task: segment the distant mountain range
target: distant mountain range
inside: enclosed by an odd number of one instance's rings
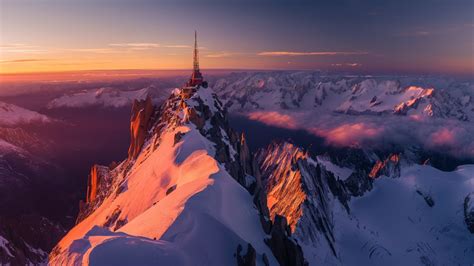
[[[402,149],[413,146],[430,151],[441,151],[455,157],[474,159],[474,135],[469,132],[474,132],[474,82],[438,77],[372,76],[355,76],[325,75],[319,72],[253,72],[251,73],[235,73],[215,81],[214,89],[230,113],[239,113],[251,119],[273,126],[292,129],[301,129],[317,136],[323,137],[329,145],[380,149],[396,146]]]
[[[37,122],[47,123],[53,120],[45,115],[44,115],[37,112],[33,111],[11,104],[0,102],[0,126],[7,126],[11,127],[20,124],[36,123]]]
[[[327,113],[333,113],[377,115],[391,114],[395,115],[420,116],[457,119],[463,121],[469,121],[474,118],[474,83],[447,78],[392,76],[350,76],[328,75],[318,72],[253,72],[251,73],[235,73],[216,81],[214,87],[215,91],[230,110],[243,111],[273,110],[312,111],[316,114]]]

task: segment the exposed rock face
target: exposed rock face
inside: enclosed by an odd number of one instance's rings
[[[131,143],[128,152],[128,158],[131,159],[136,159],[136,158],[140,152],[145,140],[149,126],[149,122],[154,110],[152,102],[149,96],[144,100],[140,100],[142,101],[135,100],[132,107],[132,111],[130,131],[131,135]]]
[[[396,106],[395,107],[392,113],[406,115],[409,110],[412,109],[416,109],[420,103],[420,102],[425,101],[426,98],[431,98],[434,92],[434,88],[429,88],[425,89],[422,89],[416,97],[405,102],[402,102]],[[433,116],[432,104],[428,104],[425,108],[425,112],[430,116]],[[405,91],[409,91],[415,89],[419,89],[415,87],[409,87],[405,89]]]
[[[246,140],[244,133],[242,133],[240,137],[239,153],[240,155],[240,164],[242,165],[244,173],[254,174],[254,170],[252,167],[252,160],[251,156]]]
[[[293,232],[295,231],[297,223],[302,215],[303,211],[302,205],[307,197],[303,190],[302,177],[301,171],[297,167],[297,161],[301,159],[307,159],[307,154],[296,148],[292,144],[286,143],[282,145],[275,144],[267,150],[267,152],[261,163],[261,170],[265,179],[265,188],[267,195],[267,203],[272,220],[278,215],[284,216]]]
[[[87,188],[86,201],[82,202],[81,200],[79,209],[80,209],[76,222],[77,224],[89,215],[89,213],[93,211],[94,207],[100,205],[105,197],[112,182],[113,175],[111,173],[111,169],[108,167],[95,164],[91,169],[90,175],[88,177],[88,184]],[[116,167],[116,165],[112,163],[111,167]]]
[[[237,265],[240,266],[255,266],[256,264],[256,252],[252,245],[250,244],[248,244],[247,249],[247,251],[245,255],[241,255],[242,250],[242,246],[238,244],[236,256],[237,260]]]
[[[419,189],[416,190],[416,191],[418,195],[420,195],[425,201],[429,207],[433,207],[435,205],[435,201],[434,200],[430,194],[426,193]]]
[[[464,215],[466,224],[469,230],[473,235],[474,233],[474,192],[469,194],[465,197],[464,204]]]
[[[87,190],[86,203],[90,203],[95,200],[97,196],[98,190],[101,183],[105,178],[108,173],[108,167],[102,166],[96,164],[91,168],[91,172],[88,178],[88,185]]]
[[[398,154],[391,154],[388,158],[382,161],[378,160],[373,167],[369,174],[369,177],[373,179],[377,178],[382,175],[385,175],[391,177],[399,177],[400,175],[400,155]]]
[[[334,231],[333,205],[340,204],[349,212],[347,205],[350,194],[346,189],[342,181],[337,180],[332,173],[327,171],[322,165],[310,158],[307,153],[289,143],[272,143],[265,151],[261,151],[257,156],[262,173],[262,178],[267,196],[268,205],[272,219],[276,225],[284,229],[287,219],[289,225],[287,234],[293,233],[298,242],[308,246],[313,246],[319,248],[326,246],[336,255]],[[272,236],[276,229],[272,226]],[[281,216],[285,218],[283,222]]]
[[[271,237],[266,242],[271,248],[280,265],[285,266],[293,265],[296,266],[308,265],[303,256],[303,252],[301,248],[293,238],[291,238],[291,232],[285,217],[278,215],[274,216],[274,222],[270,233]]]

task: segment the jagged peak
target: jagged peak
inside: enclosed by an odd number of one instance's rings
[[[282,161],[290,160],[295,162],[299,159],[309,159],[309,153],[301,148],[287,141],[273,141],[264,149],[259,151],[257,154],[260,160],[264,159],[263,163],[265,166],[265,161],[274,160],[278,160]]]
[[[154,111],[154,108],[150,96],[147,96],[145,100],[134,100],[132,108],[132,113],[130,123],[130,127],[131,143],[128,152],[128,159],[136,159],[141,150],[147,136],[147,131],[149,127],[149,123]]]
[[[296,225],[303,214],[303,209],[301,206],[307,197],[304,188],[302,173],[297,164],[300,159],[305,160],[309,158],[308,154],[296,146],[288,142],[273,142],[264,150],[260,151],[257,156],[262,174],[265,189],[267,193],[267,204],[270,211],[270,215],[273,220],[278,215],[285,216],[293,233],[296,229]],[[286,195],[284,198],[282,195]]]
[[[368,176],[372,179],[375,179],[382,175],[384,175],[392,177],[399,177],[400,175],[400,169],[401,155],[398,153],[393,153],[386,157],[388,158],[382,160],[377,160],[370,172]]]

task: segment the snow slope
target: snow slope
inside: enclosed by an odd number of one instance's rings
[[[33,111],[11,104],[0,102],[0,126],[13,126],[18,124],[22,124],[38,122],[46,123],[47,122],[51,122],[51,119],[44,115],[37,112]]]
[[[114,179],[108,195],[103,201],[90,215],[75,226],[58,244],[49,257],[51,265],[81,264],[101,265],[105,264],[122,265],[158,264],[163,265],[236,265],[235,253],[239,244],[245,248],[249,242],[257,251],[257,265],[263,265],[263,253],[274,266],[276,262],[271,251],[264,242],[265,234],[260,223],[258,211],[254,206],[251,195],[229,175],[225,168],[214,159],[215,153],[214,144],[201,134],[194,124],[189,122],[189,109],[179,107],[168,119],[159,134],[153,135],[144,145],[141,153],[135,161],[125,161],[110,172]],[[213,113],[218,104],[211,96],[210,89],[201,88],[191,99],[186,100],[190,107],[197,102],[204,102]],[[176,90],[171,98],[179,97]]]
[[[466,195],[474,190],[474,165],[465,165],[452,172],[443,172],[429,166],[413,165],[402,169],[400,178],[381,177],[374,186],[374,190],[360,198],[354,198],[350,203],[351,214],[339,213],[340,217],[336,218],[335,226],[336,238],[341,263],[345,265],[412,265],[416,264],[425,265],[470,265],[474,260],[474,235],[469,232],[464,221],[462,204]],[[434,200],[434,204],[431,208],[424,198],[418,191],[429,196]]]
[[[107,87],[96,89],[97,90],[90,90],[69,94],[56,98],[49,102],[47,107],[50,109],[64,107],[73,108],[77,108],[91,106],[98,106],[118,108],[128,106],[136,99],[145,99],[149,91],[148,88],[137,90],[126,91]]]

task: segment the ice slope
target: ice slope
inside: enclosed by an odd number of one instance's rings
[[[65,95],[54,99],[48,103],[47,107],[50,109],[63,107],[76,108],[91,106],[99,106],[116,108],[129,106],[136,99],[145,99],[148,93],[148,88],[137,90],[126,91],[108,87],[93,90],[89,90]]]
[[[11,104],[0,102],[0,126],[13,126],[19,124],[25,124],[27,123],[42,122],[44,123],[53,121],[45,115]]]
[[[265,234],[262,229],[257,210],[254,206],[251,195],[228,174],[223,166],[214,159],[214,145],[198,131],[192,123],[186,123],[173,127],[172,119],[185,119],[187,115],[185,110],[180,110],[170,121],[159,136],[155,136],[147,142],[138,158],[129,165],[126,161],[111,172],[115,177],[112,191],[99,207],[69,232],[59,243],[50,256],[50,265],[80,264],[101,265],[105,264],[122,265],[148,265],[152,264],[169,265],[236,265],[235,253],[239,244],[246,247],[249,242],[257,251],[257,264],[262,265],[264,252],[273,266],[276,262],[270,250],[264,242]],[[209,89],[202,88],[194,97],[198,97],[206,104],[209,100]],[[184,134],[177,144],[175,137],[178,132]],[[214,102],[208,102],[209,106],[213,108]]]

